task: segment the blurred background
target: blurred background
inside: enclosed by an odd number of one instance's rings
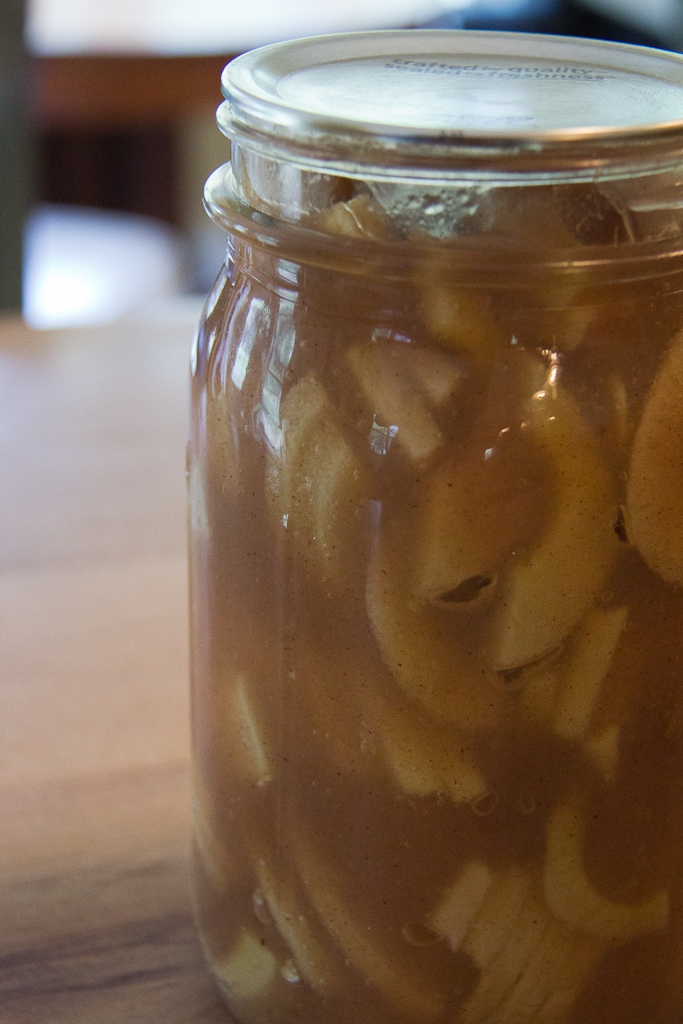
[[[358,29],[431,26],[472,29],[504,29],[570,34],[683,49],[683,0],[248,0],[0,0],[0,310],[20,310],[31,325],[43,328],[107,322],[164,296],[194,296],[208,291],[222,260],[224,239],[202,211],[201,198],[204,179],[228,157],[228,144],[215,127],[214,112],[220,100],[219,73],[229,58],[251,47],[297,36]]]

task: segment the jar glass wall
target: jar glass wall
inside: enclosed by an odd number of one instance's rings
[[[191,516],[196,901],[202,938],[220,987],[235,1017],[245,1024],[539,1022],[673,1024],[683,1010],[680,958],[683,951],[683,538],[679,513],[682,495],[683,299],[679,135],[615,142],[563,139],[506,153],[459,150],[457,173],[432,152],[430,171],[413,138],[389,172],[357,145],[345,166],[330,152],[302,157],[291,134],[266,153],[243,115],[230,160],[208,183],[207,206],[229,235],[229,259],[208,303],[192,359]]]

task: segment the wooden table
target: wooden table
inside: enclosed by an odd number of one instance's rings
[[[196,310],[167,309],[105,328],[35,333],[13,319],[0,320],[0,651],[0,1021],[4,1024],[209,1024],[226,1020],[203,964],[192,924],[188,886],[188,741],[184,471],[187,360]]]

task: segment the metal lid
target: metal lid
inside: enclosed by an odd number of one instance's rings
[[[385,166],[411,162],[490,158],[502,153],[584,153],[588,142],[594,158],[596,148],[672,144],[677,135],[683,141],[683,57],[664,51],[592,40],[514,33],[459,31],[388,31],[317,37],[263,47],[234,59],[224,70],[222,84],[226,101],[219,112],[219,124],[228,136],[274,154],[281,150],[310,165],[322,161],[342,165],[356,162]]]

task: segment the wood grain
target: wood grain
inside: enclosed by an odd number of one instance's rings
[[[0,887],[3,929],[0,941],[0,1019],[8,1024],[43,1021],[76,1024],[99,1022],[217,1022],[227,1020],[205,967],[192,922],[188,885],[188,778],[186,764],[162,770],[101,776],[3,793],[0,803],[0,821],[17,825]]]
[[[193,926],[189,888],[189,782],[184,471],[187,359],[197,308],[188,316],[181,309],[94,330],[37,333],[10,319],[0,320],[0,474],[4,499],[0,506],[0,1021],[4,1024],[212,1024],[227,1020],[203,960]]]

